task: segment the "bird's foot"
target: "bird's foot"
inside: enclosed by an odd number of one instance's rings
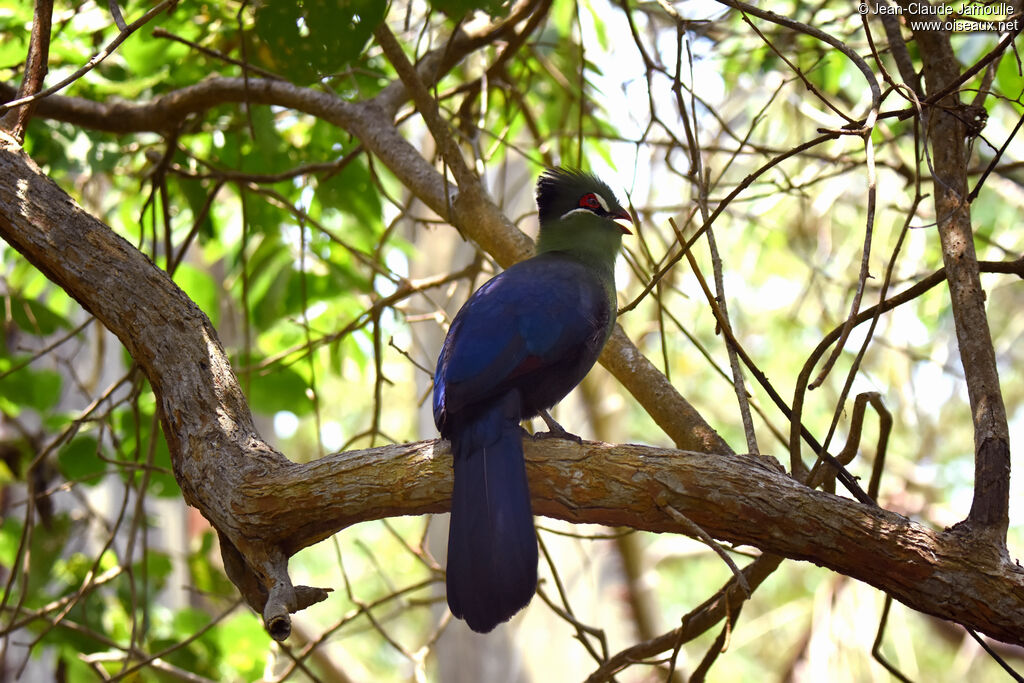
[[[583,439],[579,436],[571,433],[563,428],[560,428],[556,430],[550,430],[543,432],[538,432],[533,434],[533,439],[537,440],[548,439],[562,439],[571,441],[582,445]]]
[[[547,411],[543,410],[538,415],[545,421],[549,431],[534,433],[533,437],[535,440],[556,438],[573,441],[578,444],[582,444],[582,438],[565,430],[558,422],[553,419]]]

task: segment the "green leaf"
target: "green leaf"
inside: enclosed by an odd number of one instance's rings
[[[372,235],[379,233],[378,227],[381,223],[382,207],[379,193],[365,164],[358,162],[353,162],[317,186],[317,197],[325,207],[334,208],[349,214],[357,220],[356,228]]]
[[[68,443],[59,451],[57,460],[60,471],[66,479],[80,481],[88,485],[94,485],[100,482],[100,475],[106,471],[108,465],[99,457],[100,449],[98,441],[90,436],[79,436]]]
[[[23,527],[21,520],[12,516],[8,516],[0,525],[0,567],[9,568],[13,566],[17,556],[17,551],[20,544]]]
[[[12,320],[22,330],[29,333],[44,336],[52,334],[62,328],[69,329],[71,326],[68,320],[54,311],[39,299],[27,298],[12,294],[9,298],[10,313]]]
[[[187,636],[197,632],[209,624],[211,620],[210,615],[205,611],[194,608],[187,607],[180,610],[174,614],[172,627],[175,633],[181,634]]]
[[[459,20],[469,13],[477,10],[485,12],[492,17],[505,16],[509,10],[512,3],[501,0],[431,0],[430,4],[435,9],[443,12],[452,19]]]
[[[1003,94],[1010,99],[1014,99],[1019,103],[1022,95],[1024,95],[1024,82],[1021,78],[1018,70],[1019,66],[1016,59],[1002,59],[999,63],[997,74],[996,81]],[[1020,111],[1019,106],[1017,111]]]
[[[202,593],[224,595],[234,590],[233,585],[219,567],[210,562],[211,553],[217,553],[214,531],[204,530],[199,545],[188,556],[187,562],[194,589]]]
[[[170,557],[166,553],[152,550],[151,549],[146,552],[145,563],[146,578],[153,590],[159,591],[165,586],[168,578],[171,574],[173,567]],[[136,576],[142,576],[142,569],[141,562],[137,562],[134,566]]]
[[[284,262],[285,255],[278,253],[275,257],[275,262],[262,273],[258,282],[252,284],[250,299],[252,303],[253,322],[260,328],[266,328],[287,314],[286,302],[288,293],[288,284],[293,273],[290,261]]]
[[[251,380],[249,398],[251,408],[254,412],[271,415],[282,410],[288,410],[300,416],[307,414],[312,410],[312,404],[306,392],[308,385],[307,380],[291,367],[275,367],[273,371],[263,375],[254,375]]]
[[[52,570],[66,551],[66,545],[73,530],[81,532],[81,526],[72,524],[68,513],[54,514],[44,534],[40,528],[32,536],[29,550],[31,561],[28,574],[28,582],[25,594],[27,606],[41,606],[52,599],[48,594],[49,590],[57,589],[59,595],[67,586],[53,586]]]
[[[182,496],[181,491],[174,477],[167,442],[158,423],[155,435],[152,430],[153,419],[152,406],[146,406],[137,412],[124,411],[117,414],[115,418],[118,432],[122,437],[119,452],[122,458],[144,462],[151,446],[150,439],[158,439],[153,446],[153,464],[156,469],[149,470],[148,477],[149,484],[148,492],[159,497],[174,498]],[[137,482],[145,475],[139,469],[121,470],[122,478],[134,477]],[[139,421],[136,425],[136,415]]]
[[[228,618],[212,633],[225,657],[224,665],[227,667],[224,672],[234,671],[241,680],[256,680],[261,677],[266,656],[267,636],[255,615],[250,612],[245,611]]]
[[[4,488],[10,484],[15,483],[16,478],[10,468],[9,464],[0,458],[0,488]]]
[[[207,193],[212,188],[206,188],[199,182],[184,177],[172,176],[171,178],[188,204],[193,221],[201,214],[207,199]],[[197,233],[201,242],[214,237],[214,223],[210,211],[208,211],[199,226]],[[228,193],[224,190],[220,190],[219,198],[222,198]]]
[[[335,3],[312,0],[266,0],[256,9],[255,33],[264,44],[258,54],[269,67],[282,73],[298,83],[309,83],[324,75],[339,72],[359,58],[373,31],[383,19],[388,3],[377,0],[345,0]]]
[[[210,319],[212,324],[217,325],[219,317],[219,311],[220,291],[217,283],[209,273],[195,267],[188,263],[181,263],[174,273],[174,280],[182,289]]]
[[[32,408],[43,413],[54,406],[60,398],[62,383],[61,375],[55,371],[47,369],[36,370],[27,366],[0,378],[0,407],[16,415],[25,407]],[[3,363],[4,359],[0,359],[0,372],[4,370]]]
[[[255,173],[262,173],[290,165],[293,148],[285,141],[277,127],[274,114],[269,106],[255,106],[250,109],[254,139],[246,141],[250,148],[241,160],[243,169]],[[292,189],[291,185],[278,184],[277,189],[286,195]]]
[[[17,3],[4,7],[0,13],[0,33],[4,38],[0,43],[0,65],[7,67],[22,63],[26,55],[30,34],[25,28],[32,20],[32,3]],[[10,77],[5,75],[5,79]]]

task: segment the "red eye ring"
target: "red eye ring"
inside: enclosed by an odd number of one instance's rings
[[[593,193],[589,193],[580,198],[579,204],[580,207],[592,210],[600,210],[602,206],[597,196]]]

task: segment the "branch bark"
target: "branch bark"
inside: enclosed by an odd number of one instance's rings
[[[505,268],[533,254],[533,242],[504,216],[477,180],[458,187],[446,180],[391,123],[403,94],[389,86],[374,99],[363,102],[346,102],[326,93],[271,79],[212,78],[146,102],[114,101],[102,104],[79,98],[55,96],[40,101],[37,115],[110,132],[172,131],[186,116],[221,104],[246,102],[282,106],[316,116],[345,129],[359,139],[420,201],[495,258]],[[617,326],[599,361],[617,378],[680,449],[725,453],[731,448]],[[425,72],[439,77],[431,59],[423,59],[419,65],[422,79]],[[11,95],[0,84],[0,100]]]
[[[31,97],[41,90],[48,68],[50,37],[52,18],[52,0],[36,0],[34,10],[29,50],[25,65],[23,80],[18,92],[18,98]],[[30,102],[0,115],[0,127],[8,130],[12,136],[20,142],[24,141],[24,133],[36,105]]]
[[[985,293],[981,285],[971,220],[967,183],[969,124],[973,123],[974,114],[960,102],[959,91],[954,91],[926,109],[926,129],[930,143],[936,215],[956,332],[974,424],[975,462],[974,496],[965,526],[983,536],[983,542],[995,544],[1004,554],[1008,522],[1010,459],[1008,422],[999,381],[995,353],[985,308]],[[939,93],[961,78],[959,62],[953,51],[948,31],[915,30],[914,36],[920,50],[926,89],[929,94]],[[911,12],[917,5],[902,1],[901,6],[911,26],[915,26],[914,20],[929,19]]]
[[[825,566],[878,587],[916,609],[964,623],[1008,642],[1024,643],[1024,571],[995,551],[983,552],[956,531],[937,532],[897,514],[803,486],[785,474],[774,459],[748,455],[705,454],[631,445],[559,441],[547,443],[524,440],[535,513],[575,522],[622,526],[657,532],[683,533],[682,526],[668,510],[672,507],[719,539]],[[281,476],[249,483],[242,496],[261,535],[289,544],[320,540],[336,526],[387,516],[447,511],[451,487],[450,455],[446,442],[428,441],[333,455],[283,472]],[[274,500],[278,515],[268,515],[260,501]],[[298,514],[299,501],[312,509]],[[292,507],[277,502],[291,497]]]
[[[305,465],[291,462],[261,440],[216,334],[205,315],[147,258],[80,207],[41,172],[9,136],[0,136],[0,235],[114,331],[151,380],[160,408],[176,474],[187,501],[201,510],[219,532],[228,569],[249,602],[261,610],[274,637],[287,636],[290,613],[326,596],[325,590],[291,586],[286,559],[296,551],[356,522],[395,515],[416,515],[447,510],[451,491],[450,455],[444,442],[430,441],[336,454]],[[994,548],[981,548],[957,531],[937,532],[898,515],[803,486],[784,474],[772,459],[755,456],[685,452],[630,445],[526,440],[525,447],[536,513],[568,520],[675,533],[682,532],[671,507],[718,538],[819,564],[879,587],[915,609],[960,622],[998,639],[1024,645],[1024,572]]]
[[[289,614],[326,597],[326,590],[292,585],[287,570],[287,557],[353,523],[394,515],[447,511],[451,489],[450,457],[444,443],[426,442],[344,453],[300,466],[273,449],[258,435],[246,402],[210,322],[158,267],[78,206],[27,158],[13,139],[0,138],[0,235],[116,333],[150,380],[156,394],[176,475],[188,503],[200,509],[218,531],[228,574],[279,640],[290,632]],[[1003,545],[981,546],[957,531],[937,532],[894,514],[806,488],[778,471],[770,459],[733,455],[726,444],[618,327],[600,359],[681,448],[691,452],[590,443],[525,442],[535,512],[563,519],[674,533],[685,533],[669,510],[679,512],[719,539],[757,546],[766,552],[811,561],[877,586],[918,610],[957,621],[999,639],[1024,645],[1024,573],[1007,559]],[[398,80],[370,101],[348,103],[329,94],[274,80],[213,78],[145,102],[96,102],[54,95],[38,101],[37,115],[113,132],[175,130],[186,116],[228,102],[273,104],[314,115],[349,131],[425,204],[506,266],[532,254],[532,242],[506,219],[475,178],[463,174],[457,189],[394,128],[395,114],[410,95]],[[521,2],[508,21],[485,34],[459,37],[418,62],[415,76],[428,89],[460,56],[493,35],[514,33],[516,22],[549,3]],[[13,89],[0,84],[0,100],[13,98]]]

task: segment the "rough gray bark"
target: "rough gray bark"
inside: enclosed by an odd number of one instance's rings
[[[127,102],[97,103],[73,97],[53,97],[40,101],[37,114],[59,120],[72,120],[87,127],[116,132],[132,132],[172,129],[187,115],[226,103],[274,104],[311,114],[348,130],[393,172],[413,194],[438,215],[454,225],[506,267],[532,254],[533,243],[500,212],[477,182],[459,188],[445,179],[390,123],[402,96],[390,87],[371,101],[353,103],[286,82],[262,79],[212,78],[148,102],[132,103]],[[679,448],[719,452],[730,451],[727,444],[617,327],[599,360],[651,414]],[[429,60],[422,60],[418,71],[430,71]],[[0,84],[0,101],[8,95]]]
[[[981,286],[978,261],[975,250],[967,185],[968,143],[979,131],[969,132],[976,122],[977,109],[961,104],[958,89],[926,108],[925,129],[930,142],[935,210],[956,333],[974,422],[975,462],[974,493],[971,510],[965,522],[968,530],[977,534],[980,542],[997,546],[1004,554],[1008,521],[1010,461],[1009,430],[985,306],[985,293]],[[946,31],[917,30],[913,34],[920,50],[927,96],[937,95],[959,82],[961,69]],[[911,13],[916,3],[901,2],[911,27],[913,19],[928,20],[928,16]]]
[[[268,446],[256,431],[239,386],[209,320],[159,268],[82,208],[42,173],[9,135],[0,139],[0,235],[103,322],[120,339],[149,378],[158,401],[176,475],[188,502],[201,510],[219,532],[230,575],[251,604],[262,611],[273,636],[285,637],[291,625],[287,614],[323,598],[323,590],[292,586],[287,574],[288,556],[352,523],[389,516],[447,510],[452,485],[447,445],[431,441],[340,454],[298,465]],[[680,513],[718,538],[828,567],[883,589],[913,608],[960,622],[998,639],[1024,645],[1024,573],[995,547],[982,547],[955,531],[937,532],[890,512],[804,487],[780,471],[771,458],[676,451],[629,445],[548,441],[525,444],[536,513],[569,520],[681,533]]]
[[[581,446],[553,441],[526,444],[535,511],[557,518],[686,534],[681,514],[720,539],[757,546],[767,553],[815,562],[876,586],[918,610],[957,621],[999,639],[1024,645],[1024,573],[1005,556],[1008,439],[990,340],[984,313],[965,190],[964,120],[932,106],[929,129],[934,151],[936,205],[954,312],[976,425],[977,481],[969,528],[937,532],[895,514],[804,487],[774,468],[772,459],[733,455],[721,438],[618,328],[600,359],[680,448],[693,452],[588,443]],[[395,515],[447,510],[451,484],[449,455],[444,444],[425,442],[340,454],[302,465],[291,462],[261,439],[212,325],[161,269],[77,205],[27,158],[12,138],[0,140],[0,235],[115,332],[149,378],[157,397],[175,472],[187,501],[201,510],[218,531],[228,573],[251,605],[263,613],[272,635],[282,639],[290,630],[289,613],[324,598],[324,590],[292,585],[286,571],[289,555],[355,522]],[[549,5],[543,1],[517,4],[516,15],[478,35],[459,34],[442,49],[431,52],[372,100],[354,103],[278,80],[213,78],[145,102],[97,102],[57,95],[38,101],[36,115],[114,132],[174,131],[185,117],[223,103],[264,103],[309,113],[349,131],[419,199],[506,266],[531,254],[532,243],[507,220],[469,173],[459,173],[460,187],[448,181],[391,124],[410,84],[422,94],[461,56],[496,37],[515,42],[530,33],[529,27],[516,34],[517,22]],[[959,76],[947,40],[919,35],[928,93],[939,92]],[[0,83],[0,101],[13,98],[13,89]],[[956,112],[958,100],[940,103]]]

